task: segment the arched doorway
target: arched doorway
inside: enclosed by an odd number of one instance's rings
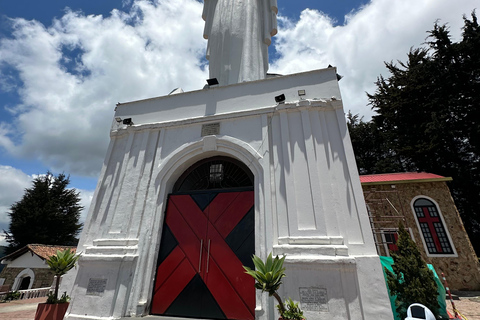
[[[31,289],[33,285],[34,279],[35,281],[35,275],[33,271],[29,268],[27,268],[18,273],[17,275],[12,286],[12,291],[18,290],[22,290]]]
[[[31,277],[27,276],[25,277],[23,277],[19,286],[18,290],[25,290],[29,289],[30,281],[31,281]]]
[[[253,278],[245,274],[242,265],[252,266],[251,257],[255,249],[253,174],[243,163],[228,157],[214,157],[199,161],[185,171],[175,184],[173,192],[168,198],[157,265],[157,271],[153,295],[151,313],[168,316],[220,319],[255,319],[255,292]]]

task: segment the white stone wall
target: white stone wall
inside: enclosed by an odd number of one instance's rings
[[[149,310],[166,200],[179,176],[198,160],[219,155],[233,157],[246,164],[254,174],[255,202],[256,254],[264,258],[271,250],[276,254],[287,254],[286,264],[288,277],[283,288],[285,295],[299,300],[299,290],[306,287],[325,289],[329,297],[327,309],[306,314],[308,319],[366,319],[375,312],[375,319],[392,319],[379,259],[376,254],[344,115],[334,67],[305,73],[117,105],[115,117],[132,118],[133,125],[128,126],[112,121],[111,141],[78,249],[83,252],[78,272],[73,272],[64,284],[73,297],[67,319],[111,319],[148,314]],[[273,301],[257,292],[257,319],[274,319]],[[201,137],[202,124],[220,123],[220,134]],[[283,93],[287,97],[284,104],[275,104],[274,97]],[[101,283],[105,288],[94,288],[93,283]],[[307,95],[299,96],[298,90],[305,90]],[[369,287],[375,287],[377,292],[370,292]],[[378,316],[379,307],[383,314]]]
[[[6,268],[49,268],[48,265],[45,260],[42,259],[36,255],[31,252],[27,252],[13,260],[7,264]]]

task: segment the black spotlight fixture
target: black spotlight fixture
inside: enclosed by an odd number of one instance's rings
[[[218,85],[219,83],[217,79],[218,78],[210,78],[212,79],[207,79],[207,84],[210,86]]]
[[[123,119],[123,124],[126,125],[131,125],[133,124],[132,119],[133,118],[127,118]]]
[[[278,103],[284,103],[285,99],[286,99],[284,94],[280,94],[282,95],[275,96],[275,102]]]

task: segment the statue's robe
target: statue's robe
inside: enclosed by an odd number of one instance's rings
[[[210,78],[216,78],[221,85],[264,79],[268,69],[268,47],[271,42],[271,37],[277,33],[277,24],[276,15],[278,11],[277,0],[204,0],[203,18],[205,21],[204,38],[208,40],[207,52],[206,56],[209,61],[209,72]]]

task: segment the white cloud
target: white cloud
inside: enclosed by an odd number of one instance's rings
[[[80,199],[81,197],[80,205],[84,207],[79,220],[82,223],[84,223],[86,219],[87,213],[88,215],[89,210],[93,197],[94,191],[92,190],[77,189],[78,192],[80,192]]]
[[[9,166],[0,165],[0,236],[0,245],[4,244],[3,230],[7,230],[10,222],[9,217],[7,213],[13,204],[21,199],[24,193],[25,188],[31,187],[32,177],[26,174],[22,171]]]
[[[472,0],[453,1],[447,0],[404,0],[400,1],[382,0],[374,0],[368,5],[346,17],[346,25],[334,27],[328,17],[316,10],[304,10],[298,22],[294,24],[283,18],[276,44],[277,48],[281,53],[281,57],[271,65],[270,72],[286,74],[326,67],[330,64],[337,67],[338,73],[344,76],[340,83],[345,109],[368,116],[372,114],[370,110],[365,92],[374,93],[375,89],[374,83],[380,74],[388,75],[384,66],[384,61],[405,61],[411,47],[419,47],[426,41],[427,31],[432,30],[434,23],[438,20],[440,24],[448,23],[453,38],[459,40],[463,22],[462,17],[465,13],[467,17],[479,2]]]
[[[110,17],[88,16],[70,11],[47,28],[36,21],[14,19],[15,32],[12,37],[0,39],[0,66],[7,65],[19,73],[22,87],[17,91],[21,98],[21,105],[9,106],[15,123],[0,123],[0,147],[14,156],[36,158],[53,171],[83,176],[97,176],[104,157],[109,139],[108,132],[116,103],[164,95],[177,87],[189,90],[201,88],[208,77],[204,57],[206,42],[202,36],[204,24],[201,18],[202,2],[192,0],[159,0],[154,3],[146,0],[136,0],[128,12],[113,10]],[[469,15],[477,3],[472,0],[453,1],[449,0],[373,0],[371,3],[347,16],[345,25],[334,27],[329,18],[314,10],[305,10],[295,24],[280,16],[281,26],[275,42],[278,59],[271,63],[270,72],[287,74],[335,65],[344,77],[340,83],[345,109],[370,116],[365,90],[373,94],[377,75],[387,74],[382,61],[405,60],[409,48],[421,45],[437,19],[442,23],[449,23],[452,33],[457,39],[463,24],[462,14]],[[0,84],[5,89],[16,90],[3,80]]]
[[[54,171],[82,175],[97,176],[110,138],[108,132],[116,103],[167,94],[173,88],[181,86],[186,90],[199,89],[208,75],[201,66],[206,42],[202,37],[203,23],[201,16],[202,4],[192,0],[160,1],[155,5],[147,1],[136,1],[128,13],[114,10],[108,19],[101,16],[87,16],[70,11],[47,28],[38,22],[15,19],[13,38],[3,38],[0,43],[0,63],[8,64],[18,70],[23,86],[19,93],[23,103],[12,110],[16,113],[14,125],[0,124],[0,146],[17,157],[36,157]]]

